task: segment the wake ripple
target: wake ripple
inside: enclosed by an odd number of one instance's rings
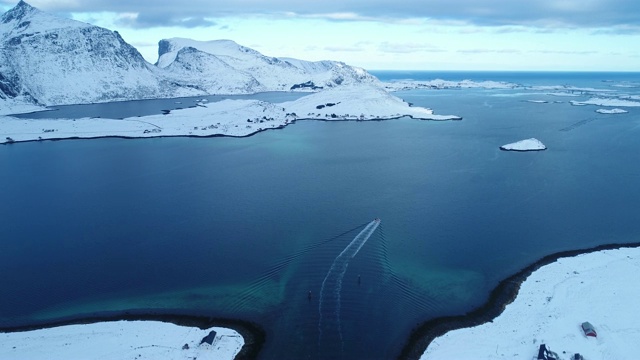
[[[329,270],[322,283],[319,298],[319,323],[318,328],[319,332],[318,345],[321,349],[323,341],[332,341],[336,340],[340,341],[342,350],[344,347],[344,341],[342,335],[340,319],[340,308],[342,281],[350,261],[359,251],[376,229],[380,223],[380,219],[375,219],[366,226],[345,248],[334,260]],[[328,336],[323,339],[323,334],[326,329]],[[323,317],[327,314],[327,320]]]

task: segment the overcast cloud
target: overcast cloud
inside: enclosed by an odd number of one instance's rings
[[[158,54],[157,40],[175,37],[183,37],[198,40],[230,39],[270,56],[292,57],[307,60],[337,60],[369,69],[562,70],[621,70],[640,71],[640,12],[636,1],[628,0],[327,0],[190,0],[26,0],[32,5],[44,11],[118,31],[125,40],[135,45],[150,63],[156,62]],[[0,8],[7,10],[17,4],[18,0],[0,0]]]
[[[185,1],[163,0],[95,0],[89,1],[67,0],[32,0],[27,2],[43,10],[61,12],[110,12],[139,14],[126,25],[136,27],[173,26],[209,26],[212,18],[253,15],[292,16],[312,16],[343,21],[365,20],[370,21],[393,21],[416,18],[461,21],[470,25],[492,26],[519,25],[541,27],[581,27],[592,28],[607,27],[636,28],[640,23],[640,13],[637,1],[633,0],[428,0],[385,1],[381,0],[330,0],[320,1],[298,0],[247,0],[221,1],[197,0]],[[17,1],[0,0],[4,5],[13,6]]]

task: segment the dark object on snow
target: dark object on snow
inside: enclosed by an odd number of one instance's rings
[[[558,360],[558,357],[556,353],[551,351],[547,349],[545,344],[541,344],[539,348],[539,352],[538,355],[537,360]]]
[[[212,330],[210,333],[201,340],[200,345],[204,344],[202,343],[209,343],[211,346],[216,336],[216,332]]]
[[[581,326],[586,336],[598,337],[597,336],[597,334],[592,324],[588,322],[583,322]]]
[[[570,359],[575,360],[584,360],[584,358],[578,353],[577,353]]]
[[[313,90],[322,89],[324,88],[320,86],[316,86],[312,81],[306,81],[308,82],[297,84],[293,84],[295,85],[291,86],[290,90],[300,89],[305,88],[309,88]]]
[[[182,348],[182,350],[188,350],[189,349],[189,345],[188,344],[184,344]]]

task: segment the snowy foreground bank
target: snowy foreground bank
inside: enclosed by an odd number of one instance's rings
[[[539,345],[544,344],[562,359],[569,359],[577,353],[590,360],[599,359],[630,359],[637,358],[640,348],[638,341],[640,314],[637,310],[637,302],[640,297],[640,248],[623,248],[623,249],[607,250],[560,259],[535,271],[522,284],[514,302],[506,306],[504,312],[491,322],[475,327],[452,331],[433,340],[420,359],[537,359]],[[598,337],[586,337],[580,325],[587,321],[594,325]]]
[[[405,116],[426,120],[460,120],[459,116],[435,115],[431,109],[412,106],[378,87],[364,85],[360,86],[343,86],[311,94],[296,100],[282,103],[271,103],[255,100],[225,100],[218,102],[195,102],[191,108],[176,110],[166,114],[120,119],[91,118],[73,119],[42,119],[34,120],[0,116],[0,143],[53,139],[76,138],[118,137],[201,136],[246,136],[268,129],[281,128],[299,119],[333,120],[381,120],[399,118]]]
[[[105,360],[136,359],[200,359],[233,360],[244,344],[242,336],[234,330],[216,327],[203,330],[195,327],[187,327],[159,321],[115,321],[81,325],[71,325],[31,331],[7,333],[0,333],[0,359],[7,359],[99,359]],[[208,339],[211,343],[205,342],[200,344],[211,332],[212,336]]]

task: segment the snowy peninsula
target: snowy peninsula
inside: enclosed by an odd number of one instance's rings
[[[0,143],[10,143],[24,141],[36,141],[50,139],[114,137],[134,138],[176,136],[206,137],[211,136],[248,136],[264,130],[281,128],[298,120],[308,119],[329,121],[346,120],[358,121],[367,120],[388,120],[407,116],[415,119],[430,120],[460,120],[460,117],[453,115],[435,115],[431,109],[412,106],[375,85],[360,85],[358,86],[341,86],[310,94],[294,101],[279,103],[272,103],[255,100],[225,100],[217,102],[196,102],[189,108],[173,111],[167,114],[119,119],[93,118],[71,119],[22,119],[0,116]]]
[[[421,360],[436,359],[535,359],[542,344],[558,355],[559,359],[571,360],[576,353],[587,359],[633,359],[640,351],[640,345],[637,341],[638,329],[634,324],[640,323],[640,314],[635,310],[637,300],[640,296],[640,288],[632,284],[640,283],[640,248],[621,248],[590,253],[560,259],[535,271],[521,284],[519,292],[514,302],[506,306],[504,312],[492,321],[479,326],[451,331],[433,340],[422,356]],[[596,330],[597,337],[587,336],[581,327],[582,322],[590,322]]]
[[[539,140],[535,138],[531,138],[508,144],[499,147],[501,150],[510,151],[522,151],[520,152],[529,151],[538,151],[545,150],[546,146]]]
[[[0,359],[51,359],[55,350],[55,358],[64,359],[101,359],[105,360],[136,359],[200,359],[231,360],[235,358],[245,343],[243,337],[234,330],[217,327],[205,329],[177,325],[159,321],[109,321],[90,324],[62,326],[22,332],[0,333]]]

